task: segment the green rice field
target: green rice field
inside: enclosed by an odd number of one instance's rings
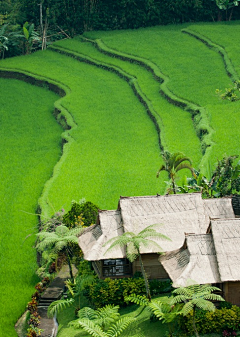
[[[0,252],[1,269],[0,278],[0,336],[16,336],[13,327],[17,319],[23,312],[37,281],[34,273],[36,266],[34,244],[37,221],[36,210],[39,205],[43,217],[48,217],[61,208],[68,210],[72,201],[84,198],[95,203],[102,209],[115,209],[120,195],[127,196],[162,194],[166,188],[167,174],[163,173],[156,180],[156,171],[163,162],[160,154],[162,150],[181,151],[191,158],[195,168],[200,168],[204,174],[208,163],[212,166],[225,155],[240,154],[238,142],[240,126],[239,112],[240,102],[221,101],[215,93],[216,89],[224,90],[240,77],[239,53],[240,43],[228,36],[239,36],[240,22],[162,26],[127,31],[89,32],[80,37],[56,42],[46,51],[40,51],[30,55],[0,60],[0,70],[22,73],[46,82],[40,88],[18,80],[0,78],[0,119],[2,164],[0,168],[1,173]],[[46,88],[53,84],[66,93],[61,97]],[[59,112],[55,119],[53,115],[54,109]]]
[[[54,166],[61,156],[61,135],[62,129],[56,122],[52,114],[54,101],[58,99],[56,95],[46,89],[35,87],[21,81],[4,79],[0,78],[1,95],[0,100],[0,128],[1,138],[0,147],[1,157],[0,174],[1,178],[0,201],[0,266],[0,336],[15,336],[14,325],[17,319],[25,310],[27,301],[34,289],[34,285],[38,280],[34,273],[36,268],[36,253],[33,247],[35,240],[34,234],[37,230],[37,215],[31,215],[36,213],[39,195],[41,194],[44,184],[50,177]]]

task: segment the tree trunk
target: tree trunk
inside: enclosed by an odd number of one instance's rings
[[[172,179],[173,193],[176,194],[176,186],[174,180],[175,179]]]
[[[73,276],[72,267],[70,258],[68,254],[67,255],[67,262],[69,267],[70,277],[72,281],[74,277]]]
[[[196,337],[199,337],[198,331],[197,331],[195,323],[195,307],[193,310],[193,327]]]
[[[144,268],[141,256],[140,251],[138,251],[139,256],[139,260],[142,274],[144,279],[146,290],[146,295],[149,300],[150,301],[151,301],[151,297],[149,285],[148,279],[145,271]]]

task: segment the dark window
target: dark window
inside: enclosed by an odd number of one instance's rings
[[[107,260],[103,260],[103,277],[113,277],[122,276],[131,275],[131,263],[126,259],[111,259]]]

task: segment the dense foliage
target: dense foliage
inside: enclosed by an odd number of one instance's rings
[[[77,33],[81,33],[86,30],[99,30],[130,29],[149,26],[176,23],[204,21],[216,20],[221,17],[220,10],[215,1],[209,0],[140,0],[136,1],[128,0],[117,0],[113,1],[105,0],[83,0],[79,1],[73,0],[69,1],[63,0],[45,0],[43,3],[43,12],[47,14],[50,21],[64,28],[69,30],[71,34]],[[33,22],[39,23],[39,1],[35,0],[23,0],[22,12]],[[238,17],[239,12],[236,8],[233,12],[233,18]]]
[[[107,278],[103,280],[96,279],[96,281],[90,285],[86,287],[84,294],[90,301],[95,307],[101,307],[108,304],[113,304],[122,306],[126,304],[124,298],[130,295],[134,294],[138,295],[142,295],[146,294],[144,278],[138,278],[133,278],[113,279]],[[151,293],[155,295],[161,293],[168,291],[170,291],[171,287],[170,283],[156,280],[149,283]]]
[[[224,330],[230,332],[240,329],[240,308],[236,306],[233,306],[229,309],[225,308],[219,309],[214,310],[216,311],[210,312],[202,310],[197,310],[195,316],[195,320],[196,326],[199,332],[203,334],[208,333],[220,333],[224,331]],[[186,316],[180,316],[180,322],[182,329],[189,333],[193,333],[192,321],[193,311]]]
[[[136,1],[130,0],[117,0],[113,1],[105,0],[40,0],[26,0],[22,1],[18,0],[11,0],[0,2],[0,18],[3,23],[8,22],[22,24],[27,20],[41,27],[42,32],[44,27],[60,27],[65,30],[71,35],[78,34],[88,30],[99,30],[130,29],[158,25],[174,24],[178,23],[191,22],[208,21],[226,19],[235,19],[240,17],[240,11],[235,4],[236,2],[208,0],[140,0]]]
[[[71,208],[63,217],[63,222],[67,227],[71,228],[75,227],[77,223],[78,223],[80,218],[83,222],[84,226],[89,226],[96,223],[98,212],[98,206],[89,201],[85,201],[78,203],[74,201],[72,204]]]

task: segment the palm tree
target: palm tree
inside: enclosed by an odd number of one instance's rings
[[[92,336],[97,337],[95,336],[104,337],[116,337],[120,335],[131,323],[136,320],[132,317],[126,317],[120,318],[120,314],[118,312],[119,306],[108,305],[104,307],[94,310],[92,308],[86,307],[78,311],[78,319],[68,324],[76,328],[81,328]]]
[[[139,259],[141,270],[145,283],[147,299],[151,300],[150,290],[149,287],[148,280],[143,264],[140,252],[140,247],[145,247],[154,246],[158,248],[159,252],[163,249],[154,241],[148,238],[159,238],[163,239],[170,240],[168,237],[156,231],[154,228],[155,227],[160,225],[155,224],[147,227],[143,230],[137,234],[130,232],[126,232],[120,236],[115,237],[111,239],[102,246],[104,247],[110,243],[110,246],[105,253],[106,254],[110,250],[111,250],[117,246],[126,247],[126,255],[129,261],[132,262],[139,256]]]
[[[52,252],[56,253],[63,252],[66,257],[69,268],[70,276],[73,280],[72,263],[72,256],[73,258],[72,249],[73,245],[78,245],[78,236],[83,229],[80,227],[78,227],[71,229],[63,225],[57,226],[54,232],[41,232],[36,234],[40,240],[36,247],[40,252],[44,250],[49,247]]]
[[[165,164],[161,165],[157,173],[157,178],[158,178],[161,171],[167,171],[171,180],[172,189],[174,194],[176,194],[176,190],[175,181],[177,174],[177,172],[181,170],[182,169],[186,169],[190,170],[193,175],[194,171],[192,167],[192,163],[189,157],[185,156],[183,153],[179,152],[173,153],[173,154],[167,151],[166,151],[162,153],[162,154]]]
[[[216,306],[210,301],[214,300],[221,301],[225,301],[221,296],[216,294],[212,294],[213,291],[220,291],[220,289],[216,287],[212,286],[208,284],[201,285],[197,284],[193,284],[185,287],[179,287],[172,292],[177,295],[172,299],[172,304],[184,302],[185,303],[182,309],[182,314],[185,316],[193,310],[193,328],[196,336],[199,337],[198,331],[197,331],[195,323],[195,316],[196,308],[198,308],[209,311],[214,311]]]

